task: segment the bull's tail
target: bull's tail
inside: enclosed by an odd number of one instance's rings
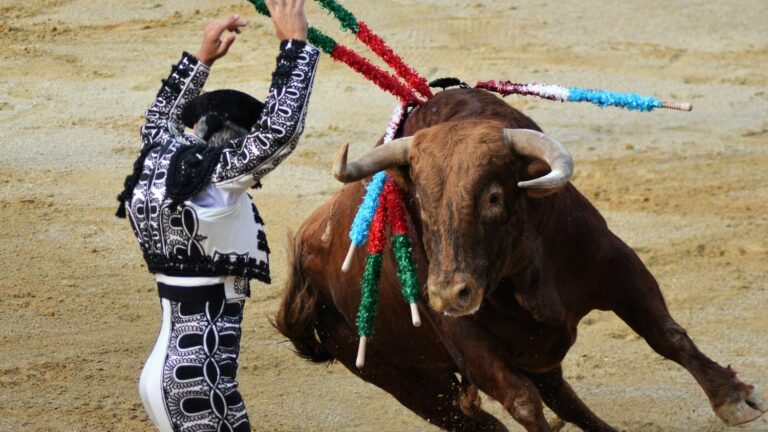
[[[315,328],[318,321],[318,294],[304,273],[301,264],[301,254],[302,250],[301,235],[294,235],[289,232],[287,245],[287,262],[289,266],[289,274],[285,285],[282,302],[274,322],[275,326],[281,334],[290,339],[294,346],[298,355],[310,361],[318,363],[333,361],[334,357],[321,344],[316,334]]]

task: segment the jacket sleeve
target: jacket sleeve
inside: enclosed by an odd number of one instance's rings
[[[288,40],[281,43],[275,71],[272,76],[272,82],[261,117],[247,136],[232,141],[224,145],[219,161],[212,174],[212,183],[221,189],[231,191],[243,191],[251,187],[262,177],[273,170],[295,150],[300,136],[303,131],[308,104],[320,53],[316,48],[302,41]]]
[[[184,52],[180,61],[173,66],[169,77],[163,83],[154,101],[146,112],[146,123],[141,127],[142,147],[162,142],[171,137],[183,134],[183,125],[180,119],[181,110],[188,101],[198,96],[210,72],[210,68],[189,53]]]

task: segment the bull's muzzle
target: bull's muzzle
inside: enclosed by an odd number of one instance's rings
[[[451,277],[442,279],[430,277],[428,281],[428,291],[430,303],[433,309],[439,312],[454,316],[468,315],[476,312],[479,308],[482,301],[483,291],[473,280],[462,274],[456,274]]]

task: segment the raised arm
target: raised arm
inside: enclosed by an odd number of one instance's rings
[[[267,1],[275,28],[277,37],[281,42],[276,68],[272,76],[272,83],[260,119],[254,126],[248,136],[230,142],[225,145],[220,160],[213,173],[212,180],[217,187],[227,190],[235,191],[247,189],[262,177],[271,171],[293,152],[303,131],[307,108],[320,53],[316,48],[306,43],[307,25],[304,9],[304,0]]]
[[[220,188],[230,190],[243,190],[249,188],[262,177],[271,171],[295,150],[304,126],[309,99],[320,51],[303,41],[290,40],[281,42],[276,68],[262,115],[248,136],[227,143],[222,153],[220,161],[213,173],[213,183]]]
[[[173,136],[183,134],[183,125],[180,120],[180,114],[185,103],[199,94],[209,74],[209,67],[187,52],[184,52],[180,61],[173,66],[169,77],[163,83],[155,99],[146,112],[146,120],[141,129],[142,147],[160,143]]]
[[[195,57],[185,52],[179,62],[173,66],[169,77],[163,83],[154,101],[146,113],[146,123],[141,127],[142,146],[159,143],[172,136],[183,134],[183,125],[180,119],[181,111],[187,102],[199,95],[209,74],[211,65],[219,58],[225,55],[235,40],[234,33],[222,41],[221,37],[225,32],[240,33],[240,29],[247,24],[236,15],[229,18],[213,22],[205,28],[201,47]]]

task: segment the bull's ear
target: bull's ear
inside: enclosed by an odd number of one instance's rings
[[[551,172],[550,166],[542,160],[526,158],[524,166],[521,173],[520,180],[525,181],[543,177]],[[554,194],[561,190],[562,186],[557,187],[542,189],[525,189],[528,196],[532,198],[540,198]]]
[[[410,176],[410,166],[402,166],[388,170],[391,177],[400,188],[407,193],[411,194],[414,190],[414,185]]]

